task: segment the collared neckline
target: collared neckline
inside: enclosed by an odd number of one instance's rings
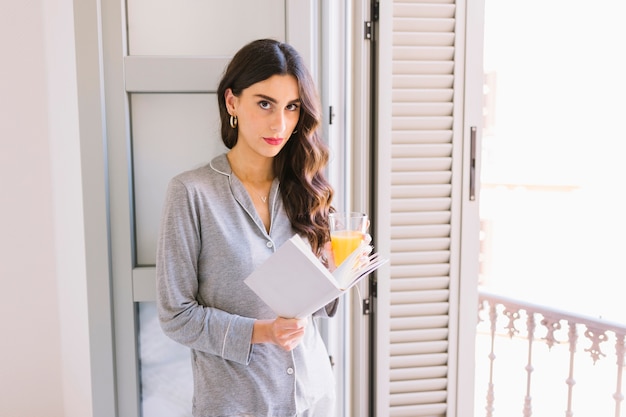
[[[210,161],[210,167],[215,171],[219,173],[230,177],[233,173],[232,169],[226,155],[226,153],[222,153]]]
[[[217,172],[228,177],[228,181],[230,185],[231,193],[235,199],[254,221],[264,233],[265,235],[269,237],[273,228],[279,195],[279,181],[277,177],[273,179],[268,200],[270,215],[270,231],[268,233],[260,217],[259,217],[251,197],[248,193],[240,179],[233,172],[227,157],[225,153],[215,157],[209,164],[212,169]]]

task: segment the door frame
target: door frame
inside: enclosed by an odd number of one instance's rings
[[[153,292],[154,275],[148,270],[133,271],[133,247],[131,182],[132,176],[129,154],[130,133],[129,104],[124,75],[127,53],[126,24],[124,13],[126,3],[122,0],[73,0],[77,71],[78,97],[84,212],[88,323],[90,331],[90,359],[92,375],[92,400],[94,417],[108,417],[112,416],[139,417],[141,413],[137,341],[137,302],[150,299]],[[286,40],[296,47],[312,70],[314,77],[318,78],[319,45],[314,35],[319,25],[318,2],[314,0],[285,0],[287,22],[298,21],[298,25],[286,25]]]

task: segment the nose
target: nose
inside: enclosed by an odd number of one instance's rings
[[[273,115],[270,128],[274,132],[279,132],[277,133],[283,132],[286,128],[286,118],[284,113],[280,111],[278,111]]]

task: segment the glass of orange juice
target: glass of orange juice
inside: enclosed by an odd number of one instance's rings
[[[368,218],[366,214],[357,212],[352,212],[344,213],[337,212],[329,214],[329,221],[331,241],[335,265],[338,266],[361,244],[365,237],[366,230],[368,226]]]

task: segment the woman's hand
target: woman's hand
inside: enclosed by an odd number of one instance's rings
[[[271,343],[279,346],[287,351],[293,350],[300,342],[304,336],[307,323],[307,319],[289,319],[279,317],[273,320],[259,320],[255,321],[252,336],[252,343]]]
[[[331,242],[329,240],[324,246],[322,252],[322,261],[326,266],[329,271],[332,272],[336,269],[336,266]]]
[[[335,261],[334,254],[332,248],[332,244],[329,240],[324,246],[322,253],[322,260],[325,264],[327,268],[330,272],[334,272],[337,267]],[[366,233],[363,238],[363,241],[369,245],[373,239],[369,233]],[[370,253],[368,252],[363,255],[365,258]]]

